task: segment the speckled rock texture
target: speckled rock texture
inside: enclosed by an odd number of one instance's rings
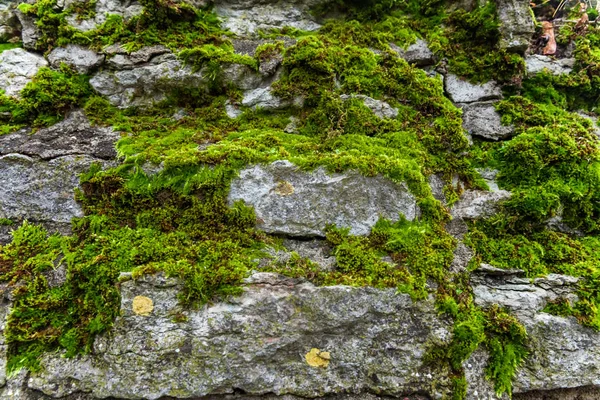
[[[197,311],[180,310],[176,296],[181,287],[177,281],[157,276],[149,276],[122,284],[121,316],[117,320],[111,334],[100,337],[95,342],[93,355],[72,359],[61,358],[59,354],[50,354],[42,360],[43,372],[28,376],[27,387],[53,397],[62,397],[83,392],[98,397],[157,399],[166,396],[185,398],[239,392],[250,394],[276,393],[312,397],[341,392],[371,392],[402,397],[417,393],[432,393],[436,398],[447,392],[445,377],[436,375],[422,363],[429,345],[446,342],[450,337],[448,324],[439,319],[431,301],[413,302],[408,295],[396,295],[394,290],[378,290],[366,288],[332,287],[319,288],[272,274],[258,273],[248,278],[244,294],[226,303],[217,303]],[[330,352],[331,359],[328,368],[312,367],[304,357],[313,347]],[[149,317],[135,315],[131,309],[134,296],[147,296],[153,300],[154,310]],[[187,322],[173,322],[176,313],[185,313]]]
[[[81,111],[73,111],[65,120],[51,127],[40,130],[32,135],[28,128],[11,134],[0,136],[0,184],[3,189],[0,193],[0,218],[9,219],[16,223],[26,219],[32,222],[42,223],[53,232],[70,233],[71,219],[83,215],[79,204],[75,201],[74,190],[79,184],[79,174],[86,171],[92,163],[106,164],[116,157],[114,145],[120,134],[109,128],[92,127],[87,119]],[[8,241],[10,227],[0,225],[0,242]]]
[[[0,399],[15,400],[183,399],[196,400],[299,400],[316,397],[331,400],[451,400],[457,373],[444,361],[431,361],[430,353],[452,343],[455,321],[435,307],[437,280],[424,282],[424,299],[414,299],[394,288],[322,286],[264,271],[276,262],[286,264],[300,255],[325,272],[335,272],[341,256],[325,238],[327,225],[335,225],[364,240],[379,219],[413,221],[412,229],[425,229],[427,201],[444,205],[438,228],[445,228],[451,246],[442,276],[453,284],[462,276],[475,305],[484,310],[497,304],[515,316],[527,330],[529,354],[514,376],[513,400],[600,400],[600,333],[583,326],[573,317],[561,317],[542,312],[548,303],[562,298],[574,305],[582,278],[556,274],[529,280],[521,269],[500,269],[480,261],[467,239],[470,225],[498,214],[512,193],[504,189],[495,169],[479,168],[476,183],[486,182],[491,190],[464,182],[465,174],[444,171],[428,152],[415,179],[423,181],[419,196],[413,194],[405,182],[394,182],[380,175],[367,177],[354,170],[333,174],[322,168],[306,171],[287,160],[243,167],[228,189],[228,205],[243,202],[255,210],[257,233],[272,239],[246,271],[241,295],[216,300],[199,308],[185,308],[178,297],[186,283],[158,272],[139,276],[124,271],[118,284],[121,296],[120,312],[113,327],[94,338],[90,352],[67,359],[61,351],[43,354],[38,372],[22,371],[8,377],[6,371],[8,345],[4,335],[14,299],[13,288],[0,284]],[[134,129],[95,126],[86,118],[83,101],[72,108],[64,120],[46,128],[27,127],[0,137],[0,245],[11,241],[10,232],[26,220],[43,225],[50,233],[71,234],[72,220],[83,216],[82,205],[75,200],[81,175],[95,163],[107,168],[120,162],[115,145],[119,139],[141,134]],[[16,98],[41,67],[60,68],[63,63],[88,76],[93,93],[121,110],[124,121],[129,108],[145,111],[178,89],[214,92],[215,72],[185,64],[175,48],[153,42],[135,47],[115,43],[90,49],[82,45],[61,44],[45,50],[36,47],[42,38],[37,21],[17,9],[16,1],[0,0],[0,42],[21,42],[23,47],[0,52],[0,91]],[[231,35],[235,54],[254,57],[258,46],[283,40],[277,51],[242,64],[223,62],[218,72],[225,110],[213,113],[233,127],[263,112],[279,118],[281,134],[302,134],[307,125],[304,106],[315,107],[315,99],[301,91],[282,99],[275,83],[287,72],[284,52],[304,37],[268,38],[261,31],[286,27],[315,32],[325,23],[312,10],[333,0],[172,0],[168,5],[212,8]],[[435,96],[462,109],[464,134],[472,141],[506,141],[522,131],[503,124],[495,106],[512,83],[500,80],[474,84],[447,71],[452,67],[437,51],[434,39],[430,45],[422,38],[407,46],[392,43],[388,52],[364,46],[364,53],[405,59],[421,79],[436,75],[445,87]],[[347,90],[342,72],[324,68],[321,75],[332,74],[340,105],[359,100],[378,118],[372,118],[403,140],[421,140],[428,128],[413,129],[408,119],[431,118],[431,126],[447,128],[439,110],[425,103],[413,108],[416,97],[394,98],[388,93],[370,93],[362,87]],[[535,31],[527,0],[495,0],[500,21],[501,48],[524,55]],[[143,2],[134,0],[96,0],[90,18],[75,14],[64,16],[77,35],[99,27],[112,14],[129,21],[143,13]],[[498,396],[485,371],[491,356],[482,344],[463,364],[467,400],[509,400],[506,394]],[[528,76],[547,70],[555,76],[573,71],[575,61],[528,54],[524,62]],[[119,150],[123,159],[141,157],[127,168],[159,178],[179,161],[174,157],[161,163]],[[58,258],[40,280],[52,290],[66,282],[70,270]],[[192,160],[227,133],[228,126],[192,143],[186,157]],[[473,0],[448,1],[447,10],[472,10],[485,2]],[[557,213],[542,226],[576,236]],[[178,105],[171,118],[184,122],[197,111]],[[52,9],[55,13],[79,5],[79,0],[58,0]],[[372,256],[391,267],[404,268],[391,254]],[[317,44],[307,58],[320,58]],[[595,115],[580,114],[592,120],[600,137]],[[307,354],[323,355],[316,365]],[[469,152],[462,147],[453,164]],[[453,146],[429,140],[428,146]]]
[[[11,96],[18,97],[21,90],[30,82],[34,75],[38,72],[40,68],[47,66],[48,62],[41,56],[37,54],[29,52],[23,49],[18,48],[4,51],[0,55],[0,88],[6,95]]]
[[[268,166],[255,166],[241,171],[239,178],[232,183],[229,199],[230,203],[241,200],[255,208],[258,221],[258,227],[267,232],[289,236],[303,237],[324,236],[324,230],[328,224],[350,228],[350,233],[356,235],[366,235],[381,216],[396,221],[401,213],[408,220],[414,220],[420,213],[414,197],[409,191],[405,184],[397,184],[381,177],[368,178],[357,173],[329,174],[322,169],[306,173],[288,161],[278,161]]]

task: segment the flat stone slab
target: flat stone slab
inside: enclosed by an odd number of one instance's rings
[[[463,111],[463,127],[470,135],[496,141],[508,138],[514,134],[514,126],[502,125],[501,117],[494,107],[494,102],[476,102],[478,103],[459,104]]]
[[[569,74],[573,69],[576,60],[572,58],[562,59],[553,59],[547,56],[541,55],[530,55],[525,58],[526,70],[527,74],[532,75],[545,71],[549,72],[553,75]]]
[[[4,91],[5,95],[17,97],[22,89],[31,81],[40,68],[48,66],[47,62],[42,56],[32,53],[20,48],[6,50],[0,53],[0,90]]]
[[[56,353],[46,354],[41,361],[42,371],[29,377],[27,387],[57,398],[79,393],[87,393],[98,398],[158,399],[168,396],[191,399],[213,394],[232,393],[237,390],[249,395],[269,393],[297,395],[311,398],[336,393],[374,392],[400,397],[414,393],[430,393],[436,399],[449,394],[450,383],[439,369],[434,371],[423,365],[423,359],[431,343],[445,344],[450,339],[449,322],[439,319],[432,300],[414,302],[408,295],[397,294],[395,289],[382,290],[341,286],[319,287],[267,273],[256,273],[247,280],[245,291],[241,296],[197,310],[181,310],[176,296],[182,288],[181,283],[161,276],[149,276],[122,284],[121,314],[110,333],[96,339],[92,354],[67,360]],[[139,296],[152,300],[153,309],[146,317],[133,312],[134,299]],[[327,353],[327,362],[317,366],[306,357],[314,349]],[[173,322],[173,315],[180,312],[187,316],[187,322]]]
[[[500,86],[494,81],[490,81],[482,84],[474,84],[462,79],[457,76],[449,73],[444,81],[445,85],[445,89],[450,99],[455,103],[470,103],[503,98]]]
[[[259,228],[269,233],[300,237],[325,236],[325,226],[332,223],[341,228],[349,228],[352,235],[367,235],[380,216],[397,222],[401,213],[406,219],[412,220],[420,214],[416,201],[404,183],[397,184],[383,177],[365,177],[356,172],[349,172],[342,174],[328,174],[322,167],[310,173],[303,171],[288,161],[278,161],[268,165],[258,165],[242,170],[238,178],[232,182],[229,198],[230,204],[242,199],[246,204],[255,208]]]

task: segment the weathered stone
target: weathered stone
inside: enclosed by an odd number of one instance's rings
[[[223,27],[240,36],[253,36],[260,30],[267,30],[275,28],[292,27],[302,30],[313,31],[321,27],[311,13],[310,8],[318,4],[327,2],[331,0],[295,0],[283,2],[274,0],[214,0],[215,11],[223,20]]]
[[[496,192],[500,190],[497,182],[496,181],[497,175],[499,171],[494,169],[486,168],[476,168],[477,171],[487,184],[491,192]]]
[[[477,273],[472,277],[473,291],[476,304],[486,307],[496,303],[511,310],[524,325],[528,333],[528,349],[530,353],[524,364],[517,372],[514,383],[514,394],[534,392],[528,395],[514,397],[524,399],[545,399],[554,397],[546,397],[534,391],[546,391],[562,388],[582,388],[596,386],[590,390],[597,392],[600,382],[598,371],[600,371],[600,334],[579,324],[575,318],[554,316],[540,312],[548,302],[562,297],[575,301],[578,277],[551,274],[544,278],[535,279],[533,283],[528,279],[506,276],[493,276]]]
[[[47,162],[43,161],[37,161],[27,156],[18,154],[0,155],[0,185],[3,189],[0,193],[0,218],[7,218],[17,222],[26,219],[32,222],[48,223],[51,229],[65,233],[70,232],[71,218],[83,216],[81,208],[74,198],[74,190],[79,184],[79,174],[87,170],[91,164],[100,160],[87,156],[66,156],[53,159]]]
[[[38,27],[35,23],[35,19],[31,16],[22,12],[17,8],[15,12],[21,26],[21,37],[22,43],[24,48],[28,49],[35,50],[37,45],[37,42],[41,34]],[[32,0],[27,0],[29,1],[24,1],[24,3],[32,4]]]
[[[458,202],[452,208],[451,213],[454,218],[467,219],[469,220],[474,219],[489,217],[497,212],[498,203],[511,197],[511,193],[504,190],[490,192],[475,190],[466,190],[463,194]]]
[[[99,397],[158,399],[163,396],[188,398],[241,391],[246,394],[281,393],[310,397],[333,393],[374,391],[383,395],[401,396],[413,393],[429,393],[434,399],[449,394],[450,383],[443,371],[434,371],[422,365],[423,357],[431,344],[445,344],[450,338],[448,323],[439,320],[432,299],[414,303],[408,295],[397,294],[395,289],[383,290],[337,286],[320,288],[272,274],[258,273],[248,279],[244,295],[195,311],[180,310],[177,298],[181,283],[149,276],[122,284],[122,310],[110,334],[96,338],[93,354],[68,360],[57,354],[46,354],[41,360],[42,370],[30,376],[27,386],[49,396],[60,397],[81,392]],[[330,354],[327,368],[314,368],[306,362],[305,356],[313,347]],[[150,316],[138,316],[132,310],[132,302],[137,295],[151,298],[155,308]],[[173,322],[173,314],[184,312],[187,322]]]
[[[138,1],[132,0],[96,0],[95,18],[82,20],[78,14],[72,14],[66,17],[67,22],[73,27],[81,31],[89,31],[103,24],[106,20],[108,15],[118,15],[122,17],[126,20],[138,15],[143,11],[143,7]],[[62,0],[62,7],[66,8],[71,4],[77,3],[77,0]]]
[[[498,18],[500,22],[501,46],[512,52],[524,53],[528,47],[535,30],[534,22],[531,15],[529,2],[520,0],[495,0],[497,5]]]
[[[348,227],[353,235],[366,235],[380,217],[398,221],[400,212],[409,220],[416,218],[420,212],[414,197],[409,191],[405,184],[396,184],[382,177],[365,177],[356,172],[349,172],[342,174],[328,174],[322,167],[310,173],[302,171],[288,161],[279,161],[267,166],[254,166],[241,171],[239,178],[232,183],[229,198],[230,203],[241,200],[255,208],[259,228],[271,233],[300,237],[323,236],[326,225],[333,224],[339,227]]]
[[[453,261],[450,267],[450,271],[454,273],[459,273],[467,271],[467,268],[470,262],[474,255],[473,250],[468,247],[461,242],[459,242],[453,254],[454,256]]]
[[[368,108],[378,117],[382,119],[395,119],[398,115],[398,110],[392,107],[387,103],[383,101],[374,99],[370,97],[363,95],[341,95],[340,97],[343,101],[353,98],[357,98],[363,100],[363,104]]]
[[[109,100],[113,105],[124,108],[135,106],[147,106],[165,99],[168,93],[177,88],[200,88],[205,86],[205,80],[202,72],[193,72],[191,68],[183,65],[173,54],[164,54],[153,59],[151,64],[134,68],[130,70],[114,71],[103,71],[96,74],[90,79],[90,83],[95,90]]]
[[[286,108],[292,106],[302,106],[303,99],[299,98],[292,100],[285,100],[278,97],[273,94],[270,87],[262,87],[246,91],[241,104],[246,107],[253,108],[258,108],[266,110],[276,110]]]
[[[390,44],[391,49],[397,53],[398,55],[409,63],[421,67],[435,64],[435,57],[433,53],[430,49],[426,41],[422,39],[417,39],[417,41],[404,49],[394,44]]]
[[[156,45],[152,46],[148,46],[141,48],[141,49],[131,53],[129,56],[132,62],[135,64],[145,63],[150,61],[154,57],[164,54],[171,53],[171,51],[166,47],[162,45]]]
[[[508,138],[514,134],[514,127],[502,124],[500,115],[496,110],[494,106],[494,102],[479,102],[467,104],[457,104],[463,110],[463,127],[470,135],[496,141]]]
[[[15,133],[0,136],[0,155],[15,153],[43,159],[51,159],[68,155],[88,155],[102,159],[112,159],[116,157],[116,152],[114,146],[120,135],[111,128],[105,127],[92,127],[82,110],[78,110],[70,113],[65,120],[50,127],[42,129],[32,134],[27,128]]]
[[[0,55],[0,90],[4,91],[6,95],[18,97],[20,91],[30,82],[34,75],[38,72],[40,68],[49,65],[43,57],[20,48],[3,51]]]
[[[576,60],[572,58],[562,59],[554,59],[547,56],[534,54],[535,55],[530,55],[525,58],[526,71],[530,76],[541,72],[546,71],[554,75],[569,74],[573,69]]]
[[[502,92],[499,86],[494,81],[490,81],[483,84],[474,84],[460,78],[452,74],[448,74],[444,82],[446,91],[451,100],[456,103],[470,103],[496,99],[500,99],[502,96]]]
[[[20,40],[20,24],[15,12],[17,2],[9,0],[0,0],[0,42],[8,42],[16,40]]]
[[[54,49],[48,56],[48,59],[51,65],[55,68],[59,68],[62,63],[73,67],[81,74],[87,74],[102,65],[105,57],[93,51],[78,45],[67,45],[67,46]]]

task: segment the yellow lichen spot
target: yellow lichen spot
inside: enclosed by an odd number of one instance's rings
[[[331,360],[331,356],[329,352],[325,352],[320,350],[316,348],[312,348],[305,356],[306,361],[310,366],[318,368],[327,368]]]
[[[153,302],[150,298],[143,296],[136,296],[133,300],[132,310],[135,314],[144,316],[148,316],[152,313],[153,309]]]
[[[276,193],[282,196],[288,196],[294,193],[295,190],[291,183],[286,181],[279,181],[275,190]]]

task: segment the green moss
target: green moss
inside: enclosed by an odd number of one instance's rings
[[[3,51],[17,48],[21,47],[21,45],[17,43],[0,43],[0,53],[4,52]]]
[[[91,93],[91,89],[87,76],[77,74],[72,70],[64,66],[58,72],[42,67],[21,92],[19,99],[13,98],[0,94],[0,133],[9,133],[27,124],[37,127],[49,126],[63,119],[66,113],[74,107],[82,106],[86,99]]]

